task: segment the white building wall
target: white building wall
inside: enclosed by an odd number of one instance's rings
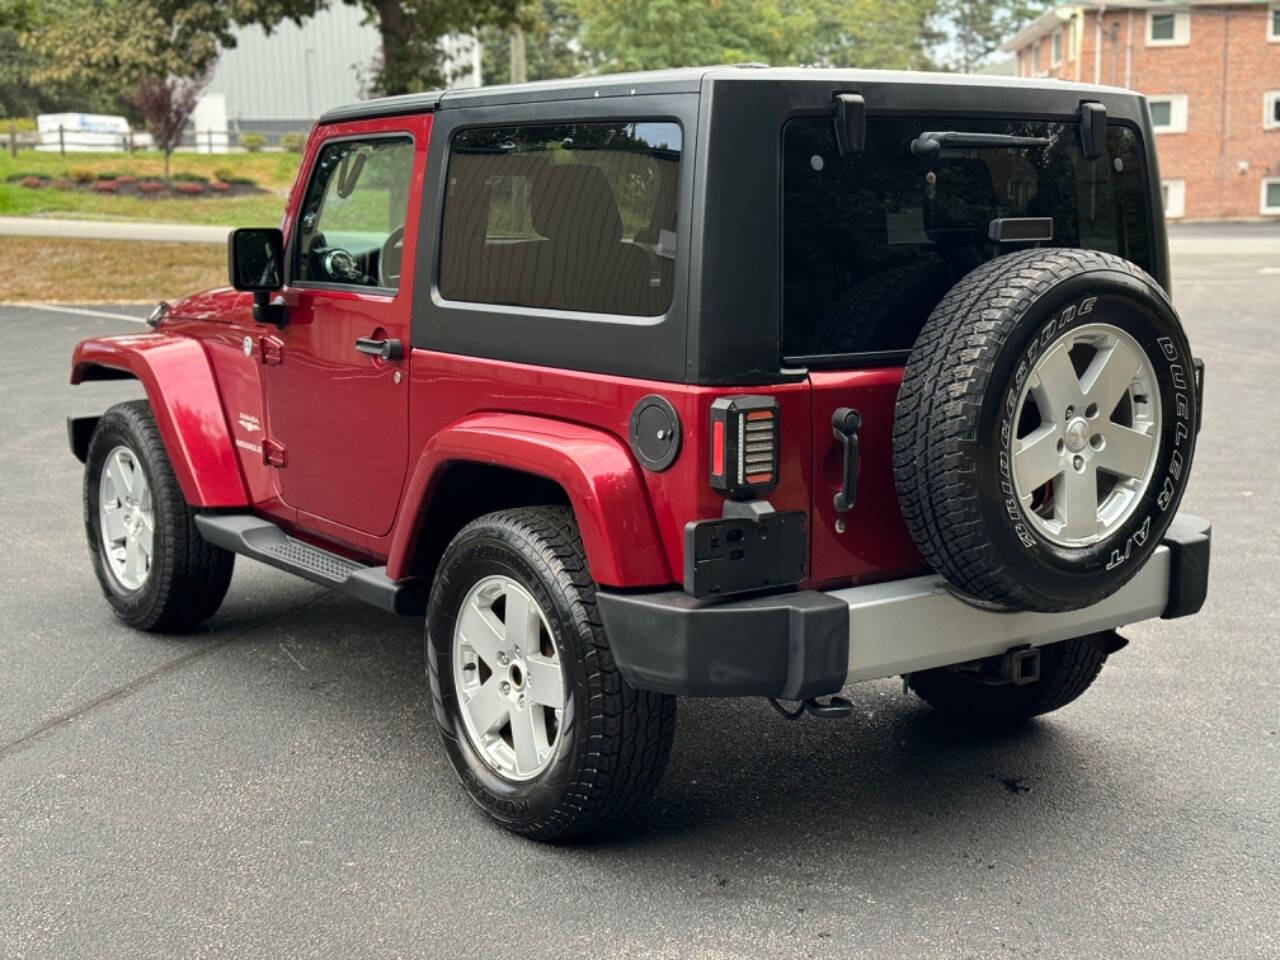
[[[362,10],[337,2],[299,26],[287,20],[268,34],[259,25],[236,29],[237,47],[223,51],[207,93],[224,95],[229,122],[311,121],[328,109],[360,99],[361,86],[357,70],[366,70],[381,46],[376,28],[365,23]]]
[[[246,130],[276,126],[304,127],[328,109],[362,99],[361,74],[367,75],[381,44],[376,26],[365,23],[363,10],[337,1],[299,26],[287,20],[268,34],[258,25],[236,29],[237,46],[223,51],[207,93],[225,97],[227,119],[233,129],[242,124]],[[446,72],[455,87],[480,86],[480,44],[471,36],[445,38],[441,44],[447,55]]]

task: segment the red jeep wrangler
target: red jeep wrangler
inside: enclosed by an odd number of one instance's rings
[[[85,526],[96,572],[117,616],[144,630],[189,630],[219,608],[238,552],[402,615],[425,618],[431,696],[446,752],[471,796],[503,825],[539,839],[566,836],[625,814],[656,785],[673,739],[676,695],[764,696],[789,715],[846,716],[845,684],[900,674],[931,705],[971,719],[1018,720],[1063,706],[1089,687],[1130,622],[1195,613],[1206,597],[1210,525],[1175,513],[1188,479],[1199,420],[1202,377],[1172,305],[1154,142],[1146,101],[1126,90],[980,77],[727,67],[405,96],[334,109],[316,124],[279,229],[238,229],[228,243],[231,286],[156,307],[145,335],[88,339],[74,350],[72,381],[137,377],[148,397],[69,424],[72,449],[86,465]]]

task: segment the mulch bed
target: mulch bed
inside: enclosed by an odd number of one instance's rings
[[[167,183],[159,178],[137,178],[127,174],[116,178],[89,180],[75,180],[37,176],[27,176],[16,179],[22,186],[31,189],[50,189],[157,198],[237,196],[266,193],[262,188],[250,182],[207,180],[200,178],[173,178]]]

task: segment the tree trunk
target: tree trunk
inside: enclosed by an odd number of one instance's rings
[[[410,31],[410,25],[400,0],[377,0],[383,67],[383,95],[397,95],[409,92],[407,65],[402,62],[406,53],[406,40]]]
[[[526,44],[525,35],[520,23],[512,24],[510,35],[510,82],[515,83],[524,83],[527,79],[526,56]]]
[[[170,161],[171,159],[172,147],[167,147],[164,151],[164,179],[167,185],[170,177]]]

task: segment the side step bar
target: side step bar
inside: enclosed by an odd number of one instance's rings
[[[428,593],[426,581],[416,578],[396,582],[387,578],[385,566],[367,566],[291,537],[274,523],[252,515],[236,514],[203,514],[196,517],[196,525],[204,539],[210,543],[345,593],[372,605],[394,613],[417,616],[425,613]]]

